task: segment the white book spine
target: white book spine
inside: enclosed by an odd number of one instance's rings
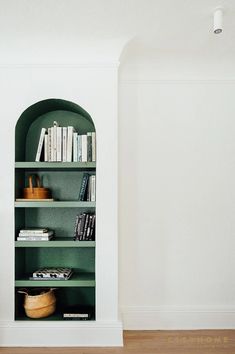
[[[52,239],[52,237],[51,236],[45,237],[40,237],[42,236],[36,237],[32,236],[28,237],[23,237],[19,236],[21,237],[17,237],[17,241],[46,241]]]
[[[49,128],[51,129],[51,160],[53,163],[54,159],[54,131],[53,127]]]
[[[80,135],[78,135],[78,139],[77,141],[78,149],[77,147],[78,152],[78,156],[77,160],[78,162],[82,162],[82,136]]]
[[[63,156],[63,162],[66,162],[67,160],[67,127],[63,127],[63,146],[62,150]]]
[[[78,145],[78,135],[75,131],[73,134],[73,161],[76,162],[78,161],[78,151],[77,153]]]
[[[96,177],[97,176],[93,175],[91,177],[91,196],[90,201],[95,202],[96,200]]]
[[[42,152],[43,143],[44,141],[44,137],[46,130],[47,129],[43,128],[42,127],[40,137],[38,145],[37,153],[36,154],[35,161],[38,162],[40,161],[40,157]]]
[[[44,161],[47,162],[48,162],[48,136],[49,135],[45,134],[44,139]]]
[[[57,159],[55,159],[59,162],[63,161],[62,160],[62,127],[57,127],[56,131],[57,137],[57,148],[56,146]]]
[[[40,234],[45,234],[43,233],[48,232],[48,229],[22,229],[21,228],[20,233],[27,233],[27,234],[31,233]]]
[[[52,139],[51,134],[51,128],[48,128],[48,161],[50,162],[52,161],[51,148],[51,137]]]
[[[71,162],[72,160],[72,155],[73,139],[73,134],[74,128],[72,126],[68,126],[68,130],[67,147],[67,162]]]
[[[51,236],[55,233],[52,231],[50,231],[42,234],[28,233],[26,233],[20,232],[18,236],[21,237],[46,237]]]
[[[92,135],[92,162],[95,162],[96,160],[96,133],[94,132],[93,131],[91,137]]]
[[[87,162],[87,135],[82,135],[82,162]]]
[[[56,162],[57,160],[57,127],[55,124],[53,127],[53,161]]]

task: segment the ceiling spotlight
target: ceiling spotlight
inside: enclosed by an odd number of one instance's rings
[[[221,33],[222,32],[223,18],[223,11],[221,7],[219,7],[215,9],[214,14],[214,33],[217,34]]]

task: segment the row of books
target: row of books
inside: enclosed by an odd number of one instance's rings
[[[96,175],[89,175],[88,173],[84,173],[83,176],[80,189],[79,196],[79,201],[96,201]]]
[[[96,217],[95,214],[87,213],[85,212],[78,215],[77,215],[75,223],[74,236],[74,240],[77,241],[95,241],[95,221]]]
[[[49,241],[53,239],[54,237],[54,231],[50,230],[46,228],[29,228],[27,229],[21,229],[18,235],[17,240],[18,241]]]
[[[30,276],[30,280],[68,280],[71,276],[73,272],[71,268],[59,267],[52,267],[50,268],[41,268],[33,272],[32,276]]]
[[[47,129],[42,127],[40,136],[36,155],[35,160],[37,162],[41,161],[50,162],[96,162],[96,132],[89,132],[86,134],[79,135],[75,130],[73,126],[64,127],[60,127],[58,123],[54,120],[53,126]]]

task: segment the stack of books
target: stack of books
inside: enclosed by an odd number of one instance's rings
[[[96,175],[89,175],[88,173],[84,173],[83,176],[81,184],[81,186],[79,194],[79,201],[92,201],[92,202],[96,201]]]
[[[21,229],[17,238],[17,241],[50,241],[54,236],[54,231],[50,230],[46,228],[29,228],[27,229]]]
[[[60,127],[58,123],[54,120],[53,126],[47,129],[42,127],[40,136],[36,155],[35,160],[37,162],[41,161],[50,162],[96,162],[96,132],[88,132],[85,134],[79,135],[75,130],[73,126],[64,127]]]
[[[52,268],[41,268],[33,272],[32,277],[31,275],[30,280],[68,280],[71,276],[73,272],[71,268],[59,267],[54,267]]]
[[[85,213],[85,212],[78,215],[77,215],[75,223],[74,236],[74,240],[77,241],[95,241],[95,214]]]

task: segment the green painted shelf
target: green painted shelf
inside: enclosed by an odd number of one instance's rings
[[[96,204],[95,202],[77,201],[63,201],[43,202],[24,201],[20,202],[15,202],[15,207],[18,208],[95,208]]]
[[[15,286],[18,287],[56,287],[54,288],[61,287],[95,287],[95,274],[93,273],[74,273],[69,280],[58,281],[54,280],[40,280],[38,281],[30,280],[25,275],[25,277],[21,279],[17,279],[15,282]]]
[[[94,248],[95,246],[95,241],[74,241],[73,238],[63,237],[65,238],[60,237],[62,238],[55,238],[54,240],[48,241],[15,241],[15,247],[23,247],[21,248],[28,247],[33,247],[31,248],[42,247],[49,248],[60,247],[65,248],[65,247],[69,248],[70,247],[75,248],[73,247],[84,248]]]
[[[96,166],[96,162],[16,162],[15,164],[15,168],[18,169],[28,169],[53,170],[85,170],[95,170]]]
[[[67,320],[63,319],[63,317],[62,312],[57,312],[48,317],[44,318],[33,319],[28,317],[27,316],[22,314],[21,316],[16,316],[15,320],[18,321],[59,321],[70,322],[71,324],[71,321],[74,322],[76,321],[81,323],[84,327],[85,323],[87,323],[94,322],[95,324],[95,320],[96,319],[92,318],[89,320],[84,321],[74,320]]]

